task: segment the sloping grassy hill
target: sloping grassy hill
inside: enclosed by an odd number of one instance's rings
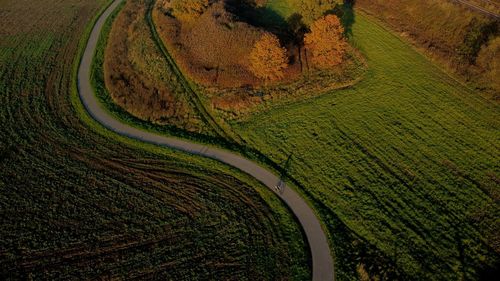
[[[90,279],[207,280],[275,280],[280,278],[302,280],[309,276],[307,252],[299,227],[284,206],[267,190],[247,177],[214,162],[164,149],[157,149],[113,135],[91,121],[82,108],[76,92],[76,68],[83,41],[91,20],[109,1],[71,0],[4,0],[0,6],[0,271],[0,280],[86,280]]]
[[[405,0],[360,0],[355,3],[357,7],[376,17],[407,38],[420,48],[425,51],[428,56],[469,82],[493,99],[499,100],[498,93],[500,89],[500,74],[497,66],[500,62],[496,40],[500,40],[500,21],[494,18],[469,7],[458,1],[424,0],[419,1]],[[471,1],[467,2],[480,2],[485,6],[495,6],[492,2],[481,0]]]
[[[498,263],[498,245],[494,242],[498,227],[498,192],[500,168],[500,130],[498,118],[500,110],[448,76],[405,43],[365,15],[357,14],[353,28],[353,42],[366,56],[369,68],[364,81],[350,88],[251,117],[247,120],[233,123],[233,128],[250,143],[277,162],[282,163],[292,154],[291,173],[316,199],[324,204],[323,208],[333,211],[354,232],[381,251],[402,274],[417,280],[438,280],[475,279]],[[279,12],[290,12],[280,6]]]

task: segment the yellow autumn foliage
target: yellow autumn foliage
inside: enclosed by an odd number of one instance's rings
[[[304,41],[307,49],[312,53],[312,61],[315,66],[319,68],[328,68],[340,64],[343,60],[347,47],[347,43],[343,36],[344,30],[338,17],[334,15],[328,15],[315,21],[310,28],[311,31],[305,35]]]
[[[173,17],[174,16],[181,21],[190,22],[194,20],[200,16],[206,9],[209,5],[209,0],[169,0],[171,1],[166,1],[166,5],[171,8]]]
[[[249,70],[257,77],[269,81],[273,81],[282,79],[284,75],[284,69],[288,66],[287,61],[286,49],[281,46],[279,40],[275,35],[266,32],[255,44],[250,54],[250,65]]]

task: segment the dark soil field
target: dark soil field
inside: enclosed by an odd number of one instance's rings
[[[310,274],[304,242],[298,226],[285,207],[264,188],[247,177],[216,163],[169,150],[144,145],[112,134],[97,125],[85,114],[76,94],[76,66],[92,20],[109,1],[68,0],[2,1],[0,8],[0,244],[0,280],[133,279],[174,280],[305,280]]]

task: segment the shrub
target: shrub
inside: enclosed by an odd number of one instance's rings
[[[461,45],[457,49],[459,56],[470,64],[474,63],[482,46],[486,45],[485,44],[492,35],[496,34],[498,30],[498,26],[496,22],[492,21],[477,20],[474,17],[467,28],[467,32],[465,36]]]
[[[172,15],[179,19],[180,21],[189,22],[194,20],[200,16],[206,9],[209,5],[209,0],[173,0],[165,2],[165,6],[171,10]]]
[[[484,46],[478,54],[477,63],[485,72],[485,76],[491,81],[493,85],[492,85],[495,89],[500,90],[500,36],[490,41],[488,45]]]

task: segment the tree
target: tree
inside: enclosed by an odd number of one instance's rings
[[[305,35],[304,41],[308,50],[312,52],[312,61],[318,68],[328,68],[340,64],[343,60],[347,47],[347,43],[343,36],[344,30],[338,17],[334,15],[328,15],[315,21],[310,27],[311,31]]]
[[[181,21],[187,22],[192,21],[201,15],[206,9],[209,5],[209,0],[169,0],[171,1],[166,1],[165,6],[171,10],[172,15],[179,19]]]
[[[300,14],[304,17],[304,21],[306,24],[310,24],[317,19],[329,11],[333,10],[339,4],[340,0],[294,0],[299,3],[298,6]]]
[[[303,69],[303,63],[302,48],[304,45],[304,36],[308,30],[307,26],[303,21],[303,16],[297,13],[293,13],[287,20],[288,26],[288,34],[290,39],[293,44],[297,49],[299,64],[300,62],[301,72]]]
[[[292,42],[296,45],[300,47],[304,44],[303,43],[304,36],[307,31],[308,30],[306,25],[303,21],[303,16],[297,13],[293,13],[287,20],[288,29],[288,33]]]
[[[255,44],[250,54],[250,65],[249,70],[257,77],[268,81],[272,81],[282,79],[284,75],[283,70],[288,66],[287,62],[286,49],[281,46],[279,40],[275,35],[266,32]]]

